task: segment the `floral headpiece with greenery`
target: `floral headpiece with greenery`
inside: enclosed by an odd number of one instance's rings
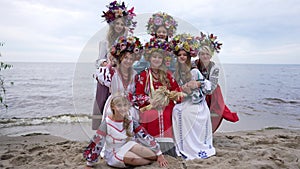
[[[165,27],[167,30],[168,37],[172,38],[176,31],[176,29],[178,25],[177,21],[175,21],[173,17],[165,13],[159,12],[154,14],[153,14],[151,18],[149,20],[147,26],[146,24],[148,34],[152,35],[153,37],[156,33],[156,30],[161,26]]]
[[[166,40],[156,38],[152,37],[154,38],[151,38],[149,42],[146,43],[144,47],[145,51],[145,59],[148,60],[150,56],[153,52],[157,52],[156,51],[164,54],[164,58],[171,55],[172,48],[171,50],[170,45]]]
[[[179,54],[177,53],[181,50],[183,50],[189,53],[191,57],[196,57],[199,51],[200,47],[200,40],[199,42],[200,37],[190,36],[192,35],[188,34],[184,33],[185,34],[180,34],[175,36],[172,40],[171,42],[172,48],[175,54]]]
[[[143,46],[138,38],[134,36],[130,36],[126,37],[124,36],[120,36],[122,37],[119,37],[115,44],[112,47],[110,51],[110,52],[115,59],[120,60],[124,52],[129,52],[137,54],[140,54],[143,50]]]
[[[208,46],[210,49],[213,55],[214,51],[215,52],[219,53],[222,45],[222,43],[220,43],[217,41],[215,40],[217,40],[217,36],[216,36],[212,34],[207,34],[207,35],[202,32],[200,34],[200,40],[201,46]]]
[[[104,17],[107,23],[110,23],[114,21],[115,19],[124,17],[125,20],[125,24],[128,28],[129,26],[129,31],[132,33],[135,27],[137,22],[133,21],[133,17],[137,15],[133,12],[134,8],[133,6],[130,10],[127,10],[127,7],[126,7],[124,2],[121,3],[121,4],[116,1],[114,1],[109,4],[109,5],[105,6],[108,8],[108,11],[103,11],[103,15],[100,17]]]

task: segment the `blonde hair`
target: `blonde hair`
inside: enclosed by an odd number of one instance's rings
[[[119,18],[113,21],[113,22],[109,24],[109,28],[106,39],[107,39],[108,43],[108,46],[109,48],[114,44],[118,37],[122,36],[123,34],[124,36],[125,30],[126,29],[121,30],[123,31],[119,33],[116,32],[114,28],[115,26],[115,22],[116,20],[121,19],[125,26],[125,19],[123,18]]]
[[[121,94],[116,94],[112,99],[110,104],[113,115],[115,115],[115,109],[116,105],[120,103],[124,103],[128,108],[128,112],[130,108],[130,104],[126,96],[125,96]],[[131,119],[129,119],[129,115],[127,113],[124,117],[123,122],[123,126],[126,131],[126,134],[128,137],[127,141],[128,139],[129,141],[132,136],[133,138],[133,134],[131,130],[133,130],[130,127]]]
[[[213,52],[209,46],[205,45],[200,48],[199,57],[201,52],[206,52],[212,57],[214,53]]]
[[[163,60],[161,65],[158,70],[159,79],[158,79],[163,85],[168,87],[169,89],[170,85],[170,82],[168,78],[167,77],[167,68],[165,64],[165,60],[164,53],[166,51],[155,50],[153,51],[149,54],[148,61],[150,61],[150,59],[154,53],[157,53],[163,57]]]

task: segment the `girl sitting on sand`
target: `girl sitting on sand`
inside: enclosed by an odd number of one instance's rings
[[[106,144],[105,147],[104,158],[107,164],[113,167],[124,168],[128,165],[135,166],[147,165],[156,160],[161,167],[166,167],[168,163],[162,154],[159,144],[156,141],[151,135],[147,134],[146,130],[135,121],[134,121],[129,113],[130,104],[127,98],[123,95],[119,94],[112,98],[110,105],[112,110],[112,114],[107,116],[101,124],[95,135],[86,149],[83,154],[84,157],[87,161],[87,166],[93,166],[93,163],[98,161],[99,156],[104,144]]]

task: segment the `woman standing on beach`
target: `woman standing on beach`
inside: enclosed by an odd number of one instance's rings
[[[239,119],[236,112],[231,112],[229,108],[225,105],[222,94],[221,89],[218,83],[220,69],[212,60],[211,62],[212,57],[215,53],[219,53],[220,48],[222,44],[216,41],[217,37],[212,34],[211,34],[207,36],[201,32],[201,46],[199,54],[199,59],[195,60],[195,65],[199,71],[203,74],[204,77],[212,83],[212,87],[210,91],[208,91],[208,96],[207,94],[206,99],[208,106],[209,106],[212,118],[213,132],[217,129],[221,122],[223,118],[229,121],[233,122],[237,122]]]
[[[115,60],[109,53],[109,49],[115,42],[120,36],[127,36],[128,31],[132,32],[137,23],[132,20],[135,15],[132,8],[128,10],[124,3],[120,4],[116,1],[112,1],[108,6],[108,11],[102,13],[105,13],[101,16],[104,17],[106,21],[109,25],[109,29],[107,33],[105,41],[100,41],[99,46],[99,54],[97,62],[97,68],[98,68],[97,73],[107,70],[113,75],[115,64]],[[110,95],[109,88],[102,83],[97,79],[97,85],[96,96],[94,104],[93,111],[92,129],[96,130],[100,124],[103,112],[104,105],[109,95]],[[98,62],[102,60],[105,59],[108,61],[108,65],[105,67],[101,67]]]
[[[156,141],[151,135],[147,134],[146,130],[139,126],[138,122],[134,121],[129,112],[130,104],[128,101],[127,96],[119,95],[115,95],[111,100],[110,105],[112,110],[112,114],[108,115],[101,124],[97,131],[97,134],[93,138],[83,154],[84,157],[87,161],[87,166],[92,166],[97,161],[104,144],[106,145],[104,156],[106,163],[110,166],[120,168],[124,168],[129,167],[126,165],[137,166],[146,165],[151,163],[156,160],[161,167],[167,167],[168,163],[163,156],[158,143]]]
[[[150,68],[143,71],[138,75],[137,74],[135,82],[136,84],[136,89],[135,96],[137,104],[140,109],[150,104],[150,101],[153,96],[153,92],[162,86],[166,86],[169,91],[181,91],[178,85],[169,72],[167,72],[167,69],[164,63],[164,58],[169,55],[171,50],[167,41],[153,38],[145,44],[145,59],[150,62]],[[172,121],[172,110],[174,106],[174,102],[170,101],[166,107],[160,111],[156,110],[151,110],[140,113],[140,123],[152,136],[156,137],[161,146],[163,152],[171,155],[175,156],[175,152],[173,140]],[[173,152],[167,152],[173,150]]]
[[[177,155],[182,157],[187,160],[191,160],[197,158],[207,158],[215,154],[215,149],[213,146],[213,140],[210,113],[209,109],[205,100],[205,95],[211,88],[211,83],[207,80],[205,80],[203,76],[197,68],[191,69],[191,57],[196,57],[199,50],[200,44],[197,38],[187,34],[179,34],[181,35],[176,35],[172,41],[172,46],[174,54],[177,56],[176,71],[175,69],[174,77],[183,90],[187,95],[181,103],[175,105],[172,116],[173,128]]]

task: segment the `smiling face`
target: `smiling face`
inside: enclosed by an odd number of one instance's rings
[[[157,38],[165,40],[167,39],[167,30],[164,26],[160,26],[157,30],[156,32]]]
[[[125,24],[122,19],[123,18],[119,18],[115,20],[114,23],[114,31],[119,34],[124,30]]]
[[[126,98],[121,96],[116,96],[118,97],[113,98],[111,104],[111,108],[113,112],[114,117],[118,120],[122,120],[125,116],[126,115],[128,115],[129,108],[129,104],[127,99]]]
[[[128,52],[126,52],[123,57],[120,64],[122,68],[127,69],[131,68],[133,65],[135,59],[132,53]]]
[[[177,56],[178,58],[178,62],[182,64],[185,64],[188,58],[188,55],[186,51],[182,50],[180,50]]]
[[[199,53],[199,58],[205,66],[206,65],[210,62],[210,61],[212,57],[211,55],[211,51],[210,51],[209,47],[203,47]]]
[[[150,61],[150,67],[154,69],[159,69],[163,63],[163,54],[159,52],[154,52],[151,54]]]

